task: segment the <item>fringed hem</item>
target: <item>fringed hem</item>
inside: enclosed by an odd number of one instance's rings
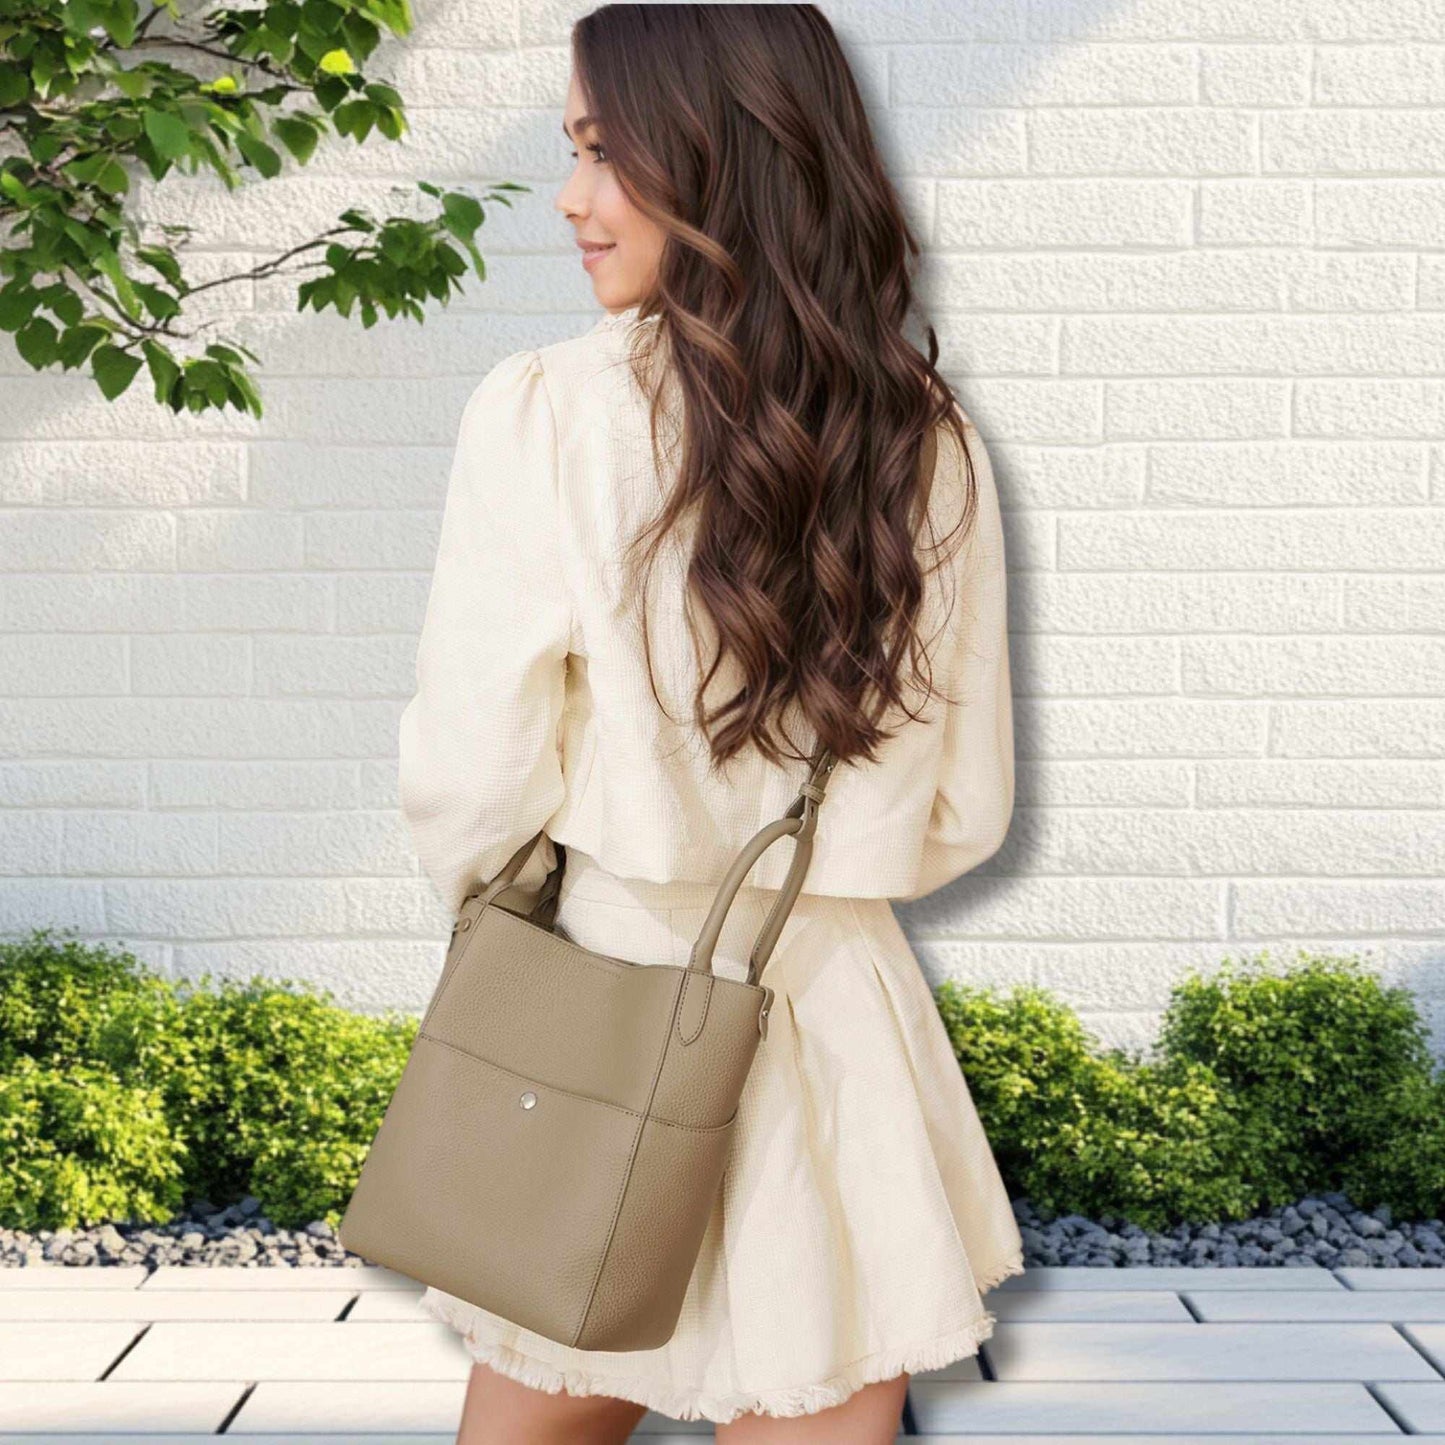
[[[482,1342],[473,1331],[476,1317],[470,1306],[460,1310],[435,1294],[423,1295],[423,1309],[461,1334],[464,1346],[474,1359],[531,1388],[555,1394],[564,1390],[571,1395],[605,1395],[628,1400],[676,1420],[706,1419],[721,1425],[749,1412],[781,1417],[809,1415],[842,1403],[866,1384],[934,1369],[977,1353],[980,1345],[992,1335],[997,1317],[987,1311],[965,1327],[913,1346],[868,1354],[822,1382],[781,1389],[720,1396],[662,1389],[653,1377],[595,1374],[542,1361],[497,1341]],[[980,1293],[1025,1270],[1020,1256],[1014,1256],[978,1282]]]
[[[980,1294],[986,1293],[1001,1283],[1007,1278],[1026,1273],[1021,1252],[1007,1258],[1004,1262],[976,1280],[976,1287]]]

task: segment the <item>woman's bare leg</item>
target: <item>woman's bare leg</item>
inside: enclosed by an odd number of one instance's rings
[[[805,1416],[776,1417],[758,1413],[746,1414],[715,1428],[717,1445],[892,1445],[898,1435],[910,1374],[905,1373],[888,1380],[871,1383],[856,1391],[842,1403]]]
[[[479,1362],[474,1365],[470,1375],[456,1445],[623,1445],[646,1412],[646,1406],[605,1395],[582,1396],[533,1389]]]

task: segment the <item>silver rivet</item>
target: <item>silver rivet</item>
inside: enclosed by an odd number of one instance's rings
[[[537,1101],[537,1097],[535,1093],[531,1091],[526,1091],[521,1094],[520,1099],[521,1106],[525,1109],[530,1109],[534,1107]]]

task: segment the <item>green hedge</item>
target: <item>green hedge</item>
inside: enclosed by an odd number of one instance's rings
[[[406,1059],[419,1019],[394,1012],[376,1016],[349,1012],[312,985],[277,979],[169,981],[150,974],[130,953],[54,940],[50,930],[38,930],[26,941],[0,945],[0,1226],[34,1230],[126,1219],[165,1222],[186,1201],[201,1197],[222,1203],[252,1192],[275,1223],[294,1228],[321,1217],[336,1225]]]
[[[1243,1218],[1313,1193],[1340,1189],[1365,1210],[1386,1203],[1399,1217],[1438,1217],[1445,1212],[1445,1071],[1433,1067],[1424,1027],[1408,989],[1386,987],[1355,958],[1297,952],[1294,964],[1278,965],[1265,950],[1251,958],[1225,959],[1214,974],[1189,976],[1175,986],[1155,1045],[1148,1054],[1092,1045],[1077,1018],[1043,989],[1021,986],[1006,998],[949,980],[934,990],[941,1014],[1011,1190],[1045,1211],[1122,1215],[1147,1228]]]
[[[949,980],[934,990],[934,998],[1008,1186],[1043,1211],[1127,1218],[1146,1228],[1242,1218],[1312,1191],[1343,1190],[1365,1209],[1385,1202],[1401,1217],[1445,1214],[1445,1070],[1435,1070],[1411,995],[1385,986],[1356,959],[1301,953],[1292,966],[1276,966],[1265,952],[1176,985],[1157,1042],[1148,1055],[1098,1046],[1075,1015],[1044,990],[1022,986],[1005,995]],[[415,1037],[416,1016],[353,1014],[311,984],[276,979],[168,981],[146,971],[130,953],[60,940],[40,929],[25,941],[0,945],[0,1226],[26,1229],[72,1227],[109,1220],[167,1221],[190,1198],[227,1202],[250,1192],[282,1227],[339,1219]]]

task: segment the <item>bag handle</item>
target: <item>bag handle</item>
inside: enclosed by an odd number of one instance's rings
[[[466,896],[479,898],[483,908],[489,905],[507,888],[511,886],[545,832],[544,828],[539,830],[516,849],[502,869],[484,887]],[[550,927],[557,908],[561,881],[565,864],[565,846],[553,839],[556,861],[543,883],[527,916],[544,927]]]
[[[753,864],[772,843],[785,836],[794,837],[794,851],[785,881],[751,950],[746,982],[756,984],[770,957],[804,881],[811,860],[817,812],[837,759],[821,743],[810,758],[810,774],[785,814],[758,831],[741,850],[724,879],[691,954],[687,967],[711,974],[714,951],[733,900]]]

